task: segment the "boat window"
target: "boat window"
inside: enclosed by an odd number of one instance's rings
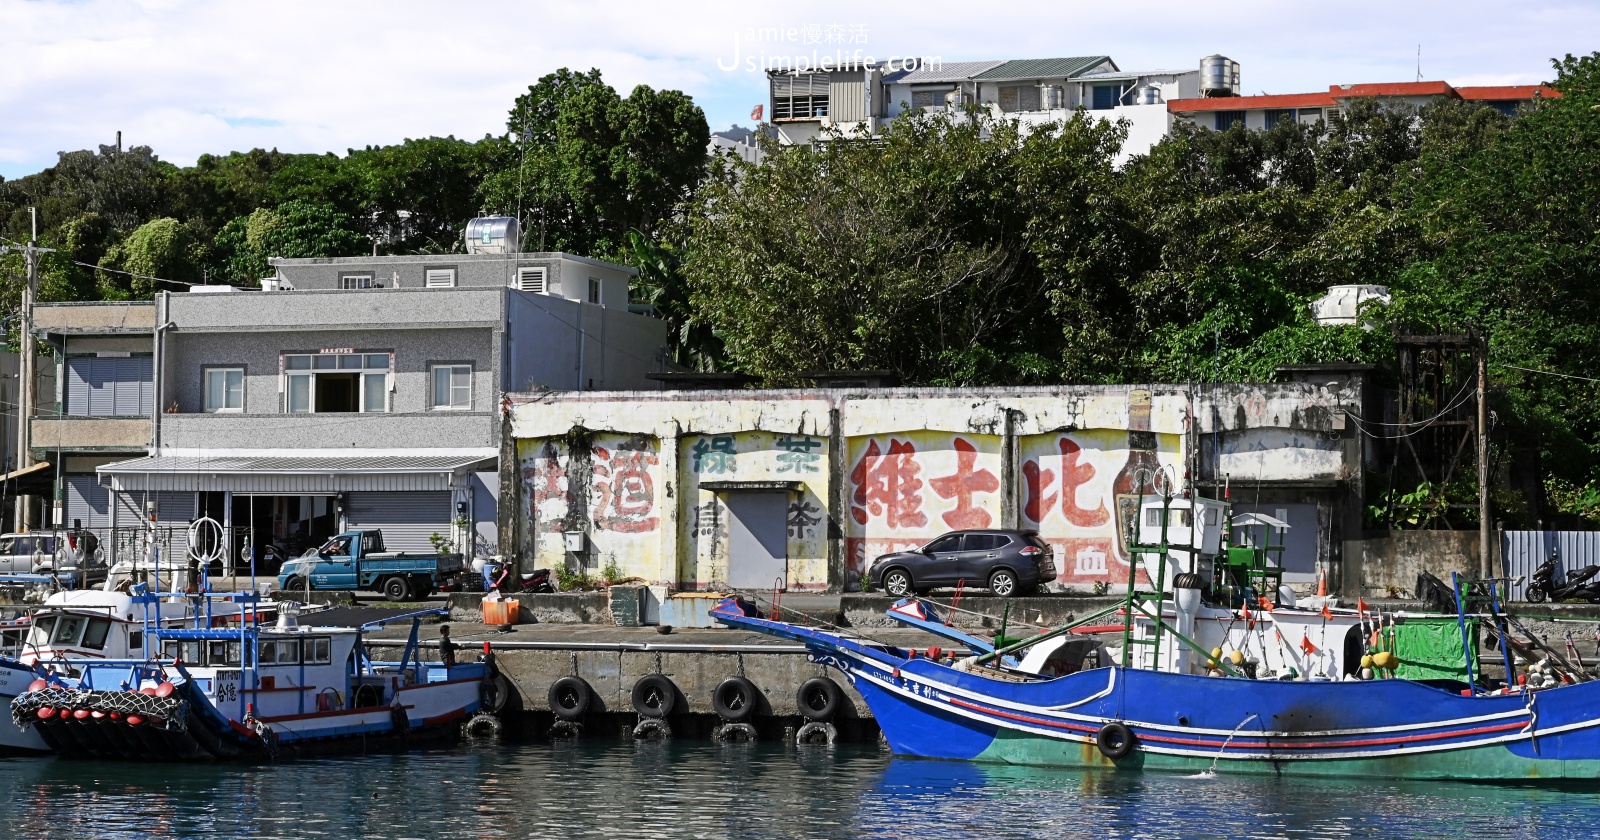
[[[128,646],[130,650],[142,650],[143,646],[142,644],[143,634],[141,630],[133,630],[129,632],[128,641]]]
[[[213,640],[208,643],[208,664],[213,666],[222,665],[230,665],[235,666],[240,665],[240,658],[241,644],[236,641]]]
[[[65,615],[57,623],[55,631],[52,637],[52,644],[57,647],[77,646],[80,640],[88,620],[82,616]]]
[[[305,640],[305,665],[331,664],[331,639],[326,637],[313,637]]]
[[[83,647],[98,650],[104,649],[111,625],[110,620],[97,618],[89,621],[83,640]]]
[[[35,618],[29,640],[30,644],[37,646],[47,646],[56,621],[56,616],[41,616]]]
[[[260,645],[259,665],[271,665],[298,664],[300,660],[299,639],[261,640]]]

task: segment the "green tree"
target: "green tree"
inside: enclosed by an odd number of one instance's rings
[[[202,246],[189,229],[176,219],[164,217],[147,222],[109,250],[99,264],[103,270],[98,273],[98,284],[102,300],[134,300],[151,298],[156,290],[173,290],[157,283],[157,279],[183,282],[201,282],[198,270]]]

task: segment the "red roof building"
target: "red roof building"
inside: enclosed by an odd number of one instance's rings
[[[1486,103],[1513,117],[1520,105],[1542,97],[1560,97],[1559,92],[1545,85],[1477,86],[1455,88],[1442,81],[1331,85],[1326,93],[1314,93],[1194,98],[1169,100],[1167,106],[1170,114],[1219,131],[1241,122],[1248,128],[1265,129],[1285,119],[1309,125],[1330,118],[1356,99],[1369,98],[1404,102],[1418,107],[1438,99],[1454,99]]]

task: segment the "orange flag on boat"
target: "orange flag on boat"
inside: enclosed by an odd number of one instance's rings
[[[1272,602],[1266,596],[1260,596],[1258,599],[1258,605],[1262,610],[1270,612],[1273,608]]]
[[[1332,614],[1330,609],[1326,603],[1322,607],[1321,613],[1325,621],[1332,619]]]
[[[1363,599],[1358,596],[1358,602],[1357,607],[1359,612],[1363,614],[1368,611],[1368,607],[1365,603]]]
[[[1313,654],[1318,652],[1318,649],[1314,644],[1310,642],[1308,637],[1303,637],[1300,644],[1301,649],[1308,654]]]

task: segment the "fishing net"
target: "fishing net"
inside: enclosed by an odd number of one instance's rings
[[[82,709],[102,712],[108,715],[116,711],[124,718],[135,714],[149,721],[160,721],[159,727],[173,731],[185,731],[187,722],[186,702],[177,696],[158,697],[131,691],[98,691],[59,687],[48,687],[43,689],[24,693],[16,697],[11,704],[12,721],[20,728],[36,722],[39,710],[46,707],[54,708],[59,713]]]

